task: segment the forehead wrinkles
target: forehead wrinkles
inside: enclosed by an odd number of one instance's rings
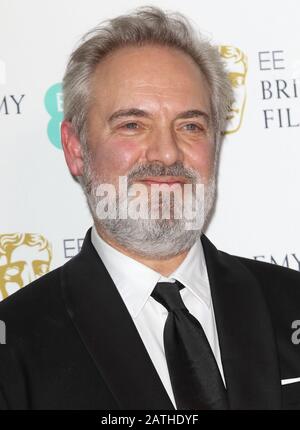
[[[147,85],[147,81],[153,82],[164,87],[171,86],[175,87],[183,85],[195,85],[204,79],[199,68],[190,57],[180,51],[163,48],[144,47],[136,48],[131,48],[125,47],[105,58],[97,65],[94,73],[94,77],[100,84],[102,80],[112,85],[117,84],[131,83],[131,84],[140,82]]]
[[[178,76],[178,79],[162,78],[157,76],[153,78],[145,73],[143,76],[137,76],[120,78],[112,74],[108,77],[100,78],[102,77],[95,78],[93,86],[96,90],[96,95],[100,93],[109,97],[115,94],[130,96],[140,93],[147,94],[155,94],[164,97],[166,96],[185,95],[195,96],[198,92],[202,99],[208,92],[203,82],[197,80],[186,79]]]
[[[123,87],[127,85],[132,86],[138,90],[141,89],[146,89],[150,91],[168,90],[173,91],[174,89],[179,92],[182,92],[190,89],[193,94],[195,92],[195,88],[198,84],[199,89],[202,85],[194,81],[189,80],[180,78],[175,80],[165,79],[157,79],[153,82],[151,79],[147,79],[147,76],[139,79],[124,79],[123,82],[124,86]]]
[[[170,110],[177,112],[188,110],[192,108],[197,108],[205,111],[209,114],[209,99],[207,93],[205,94],[189,91],[181,86],[176,87],[168,86],[163,86],[148,84],[138,84],[130,87],[125,84],[115,88],[110,92],[107,87],[104,92],[101,92],[101,97],[99,97],[99,91],[93,92],[94,103],[98,109],[102,111],[101,107],[106,111],[112,111],[120,109],[126,109],[134,107],[152,112],[159,111],[166,111],[166,113]]]
[[[167,73],[159,73],[159,67],[155,66],[151,69],[148,69],[142,65],[136,69],[120,67],[120,63],[112,61],[105,63],[105,59],[103,64],[100,63],[93,76],[93,91],[91,91],[91,102],[100,110],[104,109],[103,114],[107,110],[124,108],[134,106],[147,110],[147,105],[150,110],[152,102],[157,109],[161,103],[169,104],[169,108],[180,111],[198,107],[210,112],[210,92],[205,78],[199,69],[192,69],[186,78],[184,71],[185,67],[181,68],[177,71],[173,69]],[[189,64],[186,71],[189,72]],[[132,69],[132,77],[130,74]]]
[[[172,100],[177,96],[187,100],[189,102],[194,104],[198,101],[199,103],[203,102],[204,103],[209,101],[209,90],[203,80],[195,80],[183,78],[181,76],[176,79],[165,78],[147,79],[147,75],[142,77],[138,77],[126,78],[122,80],[118,80],[114,85],[107,85],[104,90],[108,97],[115,96],[134,98],[135,95],[145,95],[161,97],[163,98],[168,97]]]
[[[172,86],[148,85],[141,85],[143,84],[130,87],[132,91],[128,94],[129,86],[125,89],[120,88],[120,90],[115,93],[116,98],[120,97],[132,101],[136,100],[137,103],[142,102],[142,103],[159,104],[163,100],[171,104],[175,104],[179,101],[182,103],[186,98],[187,103],[189,97],[194,96],[192,92],[188,91],[181,86],[176,87]],[[141,95],[149,98],[147,99],[141,99]],[[179,96],[180,100],[176,100]]]

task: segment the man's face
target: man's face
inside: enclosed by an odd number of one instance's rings
[[[126,47],[116,51],[104,59],[98,66],[93,76],[90,89],[91,95],[87,124],[87,142],[89,157],[85,159],[83,176],[88,196],[95,194],[96,186],[103,183],[110,183],[118,190],[119,176],[128,177],[128,185],[142,183],[151,186],[151,181],[159,179],[160,184],[165,180],[174,180],[180,188],[184,188],[183,182],[207,184],[207,205],[208,209],[212,206],[214,190],[215,152],[214,137],[207,84],[198,67],[189,56],[180,51],[170,48],[156,46]],[[199,234],[199,226],[197,231],[186,231],[184,220],[176,220],[172,219],[134,219],[102,220],[95,224],[103,231],[111,235],[116,242],[144,256],[167,258],[191,247]],[[89,198],[90,206],[95,208],[95,200]],[[150,182],[143,182],[147,178]]]
[[[199,172],[205,181],[212,175],[214,160],[214,146],[211,126],[210,106],[207,85],[196,64],[182,52],[170,48],[147,46],[142,48],[132,47],[122,48],[101,62],[93,77],[92,86],[92,103],[88,118],[88,144],[91,156],[93,170],[115,186],[119,176],[125,175],[136,165],[158,163],[168,166],[181,161],[185,167],[190,167]],[[132,114],[119,116],[114,114],[120,111],[125,111],[133,108],[146,112],[146,116]],[[175,119],[185,111],[199,110],[202,115]]]

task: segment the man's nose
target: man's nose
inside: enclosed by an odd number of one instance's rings
[[[146,157],[149,162],[161,162],[165,165],[171,165],[178,161],[183,161],[183,153],[176,138],[171,130],[167,128],[162,128],[153,133],[146,152]]]

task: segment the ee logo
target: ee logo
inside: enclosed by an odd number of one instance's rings
[[[63,98],[62,87],[61,83],[56,83],[49,88],[46,93],[44,101],[46,109],[49,114],[51,118],[48,123],[47,131],[48,137],[50,141],[56,148],[61,149],[60,125],[63,119]]]

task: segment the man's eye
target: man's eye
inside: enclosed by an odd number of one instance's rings
[[[127,129],[136,129],[138,126],[138,124],[134,122],[129,122],[131,123],[127,123],[122,126],[123,127]]]
[[[183,127],[187,127],[185,128],[189,131],[201,131],[202,129],[199,125],[191,123],[189,124],[187,124]]]

